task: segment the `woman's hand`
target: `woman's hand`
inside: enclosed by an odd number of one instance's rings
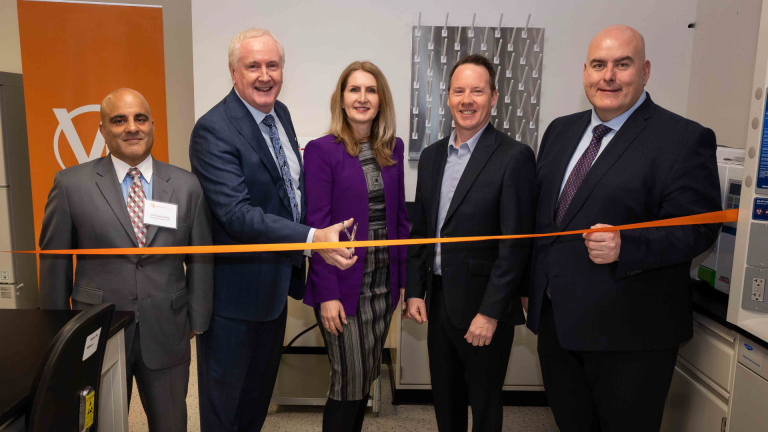
[[[327,331],[336,336],[343,332],[342,322],[346,326],[347,321],[343,306],[338,299],[331,300],[321,303],[320,312],[322,324]]]

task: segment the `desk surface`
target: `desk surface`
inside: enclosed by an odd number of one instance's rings
[[[29,394],[31,386],[41,362],[51,343],[60,330],[80,311],[20,310],[1,309],[0,314],[0,425],[17,416],[30,403]],[[113,315],[108,336],[110,338],[129,325],[133,320],[133,312],[116,312]]]

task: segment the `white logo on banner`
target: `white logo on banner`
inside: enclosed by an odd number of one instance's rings
[[[82,163],[99,158],[105,147],[105,139],[97,129],[90,154],[87,154],[78,134],[72,122],[73,118],[81,114],[88,112],[100,112],[100,105],[93,104],[80,107],[70,112],[65,109],[53,109],[54,113],[59,121],[59,125],[54,136],[53,145],[56,158],[62,169],[66,168],[61,158],[59,151],[59,140],[61,132],[63,131],[76,158],[78,163]]]

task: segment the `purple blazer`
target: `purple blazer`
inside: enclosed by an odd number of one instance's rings
[[[323,228],[353,218],[358,225],[356,240],[368,240],[368,194],[367,185],[359,158],[348,155],[343,144],[335,141],[334,135],[328,135],[308,143],[304,150],[304,160],[306,203],[305,225],[316,228]],[[357,262],[348,270],[340,270],[326,262],[315,252],[309,260],[310,264],[304,303],[313,307],[319,307],[320,303],[339,298],[347,315],[355,315],[360,292],[367,248],[356,248]],[[392,155],[396,163],[391,166],[381,168],[385,196],[387,239],[407,239],[409,235],[408,217],[405,205],[404,176],[404,143],[398,137]],[[407,246],[389,246],[390,280],[393,308],[397,307],[400,288],[405,286]],[[346,235],[342,232],[339,240],[347,241]]]

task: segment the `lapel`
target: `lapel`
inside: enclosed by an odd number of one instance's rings
[[[591,120],[591,110],[585,112],[581,118],[574,122],[570,130],[565,133],[567,140],[562,149],[556,148],[553,150],[559,153],[559,157],[554,168],[554,172],[558,175],[557,182],[553,185],[554,189],[548,200],[549,208],[547,212],[551,217],[552,224],[554,224],[557,203],[560,193],[560,188],[563,183],[566,170],[569,163]]]
[[[170,203],[174,190],[172,186],[168,182],[171,176],[165,165],[157,161],[153,157],[152,197],[154,201]],[[150,246],[151,242],[158,230],[158,226],[154,225],[149,225],[147,233],[147,239],[145,245]],[[177,212],[181,209],[177,208]],[[177,221],[179,216],[177,213]]]
[[[385,210],[390,210],[386,212],[387,220],[387,226],[389,227],[391,209],[397,208],[398,175],[399,166],[397,165],[403,163],[403,161],[397,159],[393,152],[391,157],[396,163],[393,165],[380,167],[383,185],[384,186],[385,204]]]
[[[579,187],[565,213],[560,227],[566,227],[585,202],[600,180],[618,160],[634,141],[640,133],[646,126],[646,120],[654,114],[655,105],[647,94],[646,99],[626,121],[621,127],[600,156],[596,160]]]
[[[283,180],[277,165],[268,147],[271,143],[268,144],[264,139],[261,130],[253,117],[239,97],[233,88],[227,97],[226,102],[232,122],[239,133],[243,136],[259,157],[268,170],[273,180],[273,184],[278,194],[289,210],[291,208],[289,199],[285,190]]]
[[[122,226],[133,243],[135,247],[139,247],[131,224],[126,203],[121,190],[120,185],[117,181],[114,166],[109,155],[102,158],[96,169],[96,184]]]
[[[433,205],[430,211],[430,218],[429,220],[432,226],[436,227],[438,218],[439,203],[441,192],[442,181],[447,158],[447,149],[449,138],[445,138],[441,141],[431,145],[435,146],[435,148],[432,163],[432,177],[431,186],[432,184],[431,194],[434,199],[431,200]]]
[[[279,120],[283,127],[289,139],[291,148],[302,166],[303,164],[301,159],[300,152],[296,136],[293,127],[292,122],[289,121],[286,113],[286,109],[276,103],[275,106],[275,111]]]
[[[300,176],[298,188],[301,194],[302,200],[300,204],[301,220],[303,223],[305,212],[304,174],[303,163],[296,135],[286,107],[276,102],[275,107],[275,111],[279,120],[283,127],[289,139],[290,146],[300,165]],[[287,204],[290,210],[290,203],[286,193]]]
[[[499,142],[496,138],[496,130],[492,125],[488,124],[470,157],[469,161],[460,178],[448,209],[443,226],[445,226],[456,209],[468,192],[470,188],[495,150],[498,146]]]

